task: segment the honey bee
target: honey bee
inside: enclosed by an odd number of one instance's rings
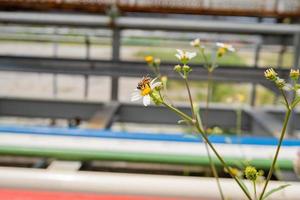
[[[138,84],[137,89],[142,90],[146,87],[145,86],[150,84],[151,80],[151,78],[147,76],[144,76],[140,82]]]

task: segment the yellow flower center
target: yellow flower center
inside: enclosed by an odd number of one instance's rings
[[[148,95],[151,91],[151,89],[149,85],[150,84],[145,84],[141,89],[141,95],[144,96]]]
[[[217,53],[219,57],[222,57],[227,51],[228,50],[224,47],[221,47],[219,48]]]
[[[149,64],[153,63],[154,59],[152,56],[146,56],[145,59],[145,61]]]

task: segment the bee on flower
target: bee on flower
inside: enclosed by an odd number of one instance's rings
[[[175,55],[181,62],[185,64],[190,60],[196,56],[196,52],[188,52],[183,50],[177,49],[177,53]]]
[[[231,45],[230,44],[222,43],[217,42],[216,45],[218,48],[217,53],[218,57],[222,57],[223,55],[229,51],[231,52],[235,52],[235,48]]]
[[[150,105],[152,92],[154,91],[154,89],[159,87],[163,84],[160,82],[154,82],[158,79],[156,78],[152,80],[151,79],[150,77],[146,76],[147,77],[143,77],[141,81],[138,83],[137,87],[134,92],[133,92],[131,97],[131,101],[136,101],[142,99],[143,99],[143,103],[145,107],[146,106]]]

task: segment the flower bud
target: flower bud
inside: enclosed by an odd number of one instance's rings
[[[271,69],[267,69],[264,73],[264,77],[265,75],[266,79],[273,81],[276,81],[277,77],[278,74],[275,72],[273,68],[269,68]]]
[[[160,65],[161,61],[159,58],[155,58],[154,61],[154,63],[156,66]]]
[[[276,86],[280,89],[283,89],[285,87],[286,83],[284,79],[279,78],[278,77],[275,81]]]
[[[222,47],[217,50],[217,55],[218,57],[222,57],[227,51],[227,49]]]
[[[174,65],[174,71],[179,72],[183,71],[182,70],[182,67],[180,65],[176,65],[175,67]]]
[[[299,74],[299,69],[294,70],[296,69],[291,69],[290,72],[290,78],[294,80],[298,80],[299,76],[300,72]]]
[[[144,58],[147,63],[148,64],[152,64],[154,60],[153,56],[147,56]]]
[[[193,70],[190,68],[192,67],[187,66],[189,65],[184,65],[182,68],[183,72],[188,73]]]
[[[240,177],[244,174],[238,169],[234,167],[229,167],[230,173],[235,176]],[[224,170],[226,173],[229,173],[227,169],[225,167]]]
[[[252,181],[256,181],[258,174],[258,173],[255,167],[249,166],[247,166],[245,170],[245,175],[248,180]]]

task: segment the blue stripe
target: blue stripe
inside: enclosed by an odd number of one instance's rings
[[[107,138],[124,139],[146,140],[165,141],[188,142],[198,142],[202,141],[200,137],[192,135],[182,134],[151,134],[147,133],[127,132],[119,132],[106,130],[92,129],[70,128],[47,127],[29,126],[10,126],[0,125],[0,134],[6,132],[17,134],[39,134],[44,135],[67,136],[95,137]],[[277,145],[278,139],[273,137],[247,136],[238,137],[234,136],[218,135],[213,135],[209,137],[211,142],[216,143],[246,144],[257,145]],[[282,142],[284,146],[300,146],[300,140],[294,139],[286,139]]]

